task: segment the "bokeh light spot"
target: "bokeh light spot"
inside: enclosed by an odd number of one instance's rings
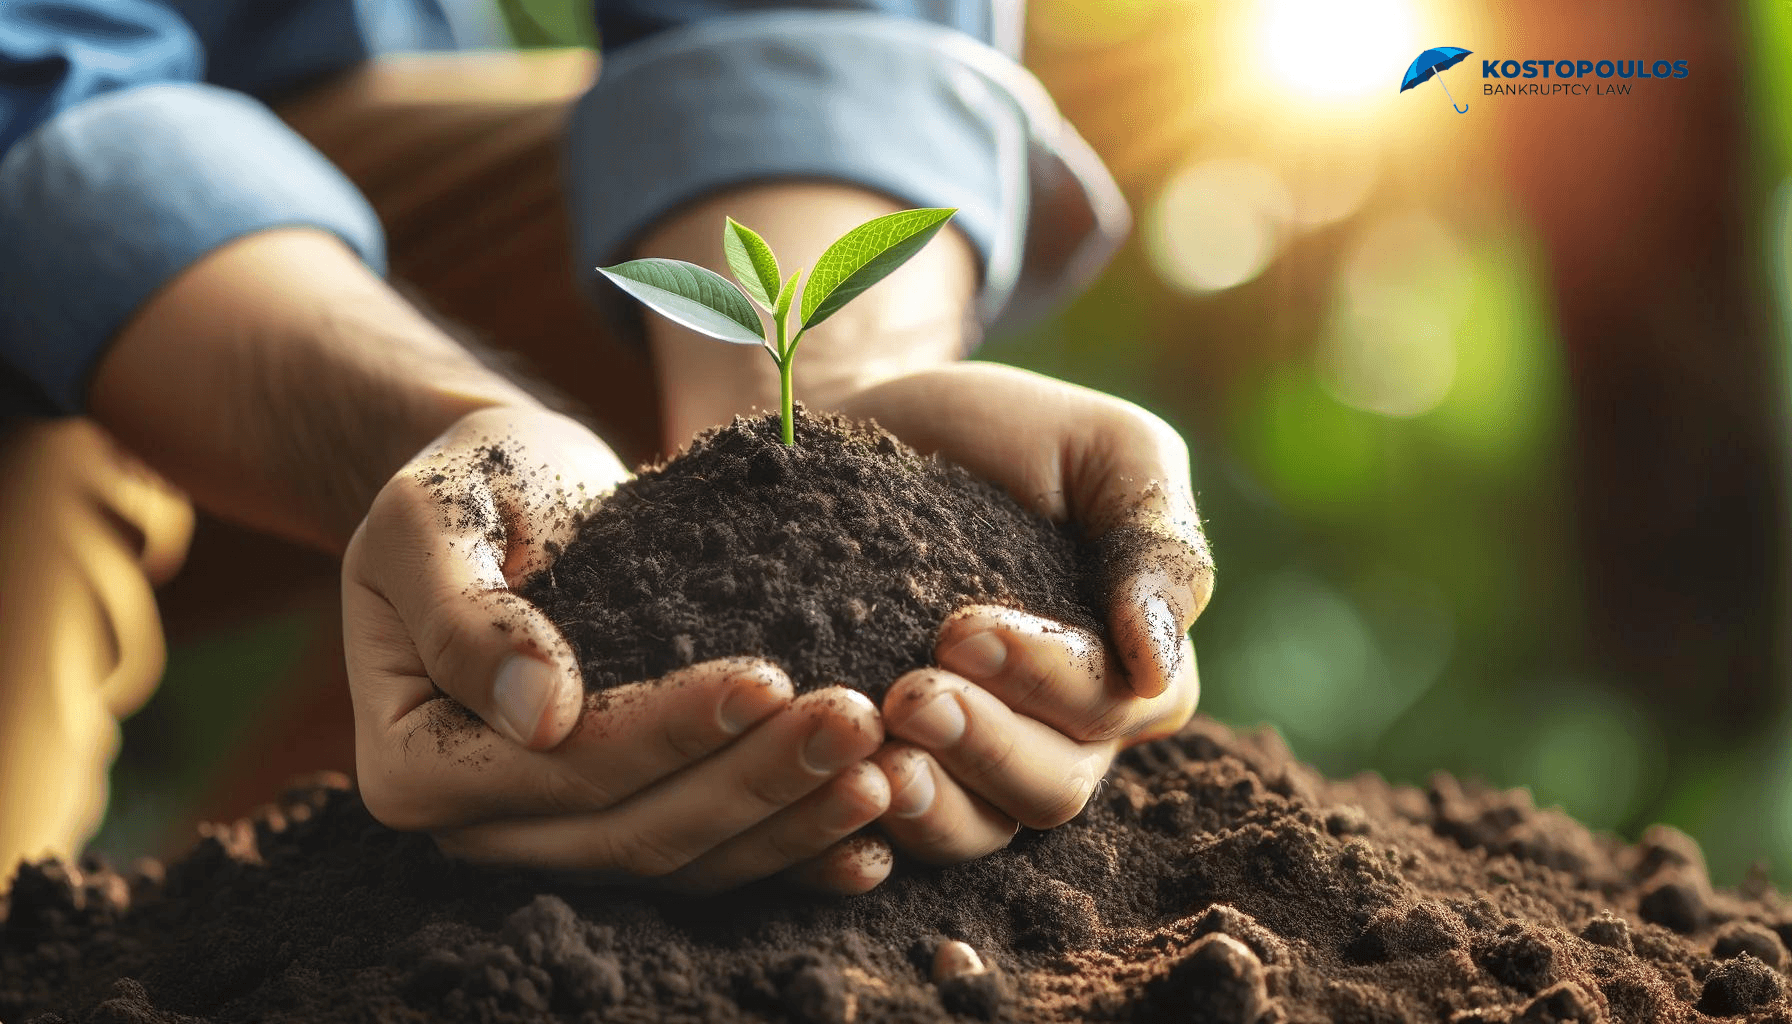
[[[1646,750],[1654,748],[1657,741],[1633,705],[1599,688],[1567,682],[1551,688],[1555,699],[1540,709],[1528,728],[1514,778],[1529,781],[1539,804],[1557,803],[1594,828],[1611,828],[1626,820],[1638,797]]]
[[[1437,407],[1447,396],[1456,374],[1456,332],[1467,312],[1474,285],[1473,268],[1462,246],[1442,223],[1427,214],[1410,213],[1379,222],[1364,233],[1348,257],[1338,298],[1317,354],[1317,371],[1324,388],[1345,405],[1387,416],[1415,416]]]
[[[1188,292],[1210,292],[1234,287],[1255,278],[1274,259],[1283,225],[1292,216],[1293,202],[1285,186],[1273,172],[1258,164],[1240,160],[1214,160],[1184,168],[1169,180],[1146,222],[1143,240],[1147,255],[1160,276],[1170,285]]]

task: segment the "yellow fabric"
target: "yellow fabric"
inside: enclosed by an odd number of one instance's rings
[[[107,434],[89,419],[28,422],[0,434],[0,878],[9,877],[20,858],[76,854],[105,809],[106,771],[118,745],[117,719],[135,710],[150,696],[165,664],[165,646],[151,584],[178,568],[191,536],[194,512],[184,497],[119,448]]]

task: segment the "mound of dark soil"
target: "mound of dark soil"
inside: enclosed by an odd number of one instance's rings
[[[170,1022],[191,1020],[342,1021],[932,1021],[981,1017],[1012,1021],[1489,1022],[1789,1020],[1784,974],[1792,909],[1765,886],[1746,896],[1710,889],[1696,844],[1665,829],[1630,847],[1593,835],[1558,812],[1534,810],[1523,794],[1470,790],[1441,777],[1427,791],[1389,787],[1373,777],[1328,783],[1292,760],[1272,734],[1241,739],[1200,720],[1180,737],[1130,751],[1080,819],[1049,833],[1023,833],[1006,852],[948,870],[901,873],[869,896],[823,900],[767,885],[700,902],[639,890],[594,888],[539,874],[479,870],[445,861],[427,839],[379,827],[347,790],[303,789],[256,820],[213,828],[183,861],[123,877],[101,866],[35,865],[19,875],[0,934],[0,1020]],[[991,970],[933,981],[929,965],[947,938],[971,943]]]
[[[975,602],[1019,607],[1091,631],[1100,631],[1093,546],[1080,544],[998,488],[938,458],[923,458],[881,429],[837,417],[798,415],[794,448],[782,444],[776,415],[742,419],[705,434],[678,457],[625,483],[582,523],[572,544],[518,590],[547,613],[574,647],[589,691],[652,678],[696,662],[740,655],[767,656],[789,673],[799,692],[844,683],[878,698],[902,673],[931,664],[938,627],[953,610]]]

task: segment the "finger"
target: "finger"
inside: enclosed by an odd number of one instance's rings
[[[767,662],[728,658],[691,666],[656,680],[615,688],[589,696],[575,733],[550,753],[518,747],[466,713],[455,701],[441,696],[415,709],[384,732],[367,737],[359,756],[364,796],[374,816],[390,827],[411,830],[438,829],[515,816],[577,813],[604,809],[722,748],[792,701],[792,687],[786,675]]]
[[[997,606],[972,606],[956,613],[943,624],[935,649],[938,665],[988,690],[1013,709],[1082,742],[1128,736],[1163,714],[1152,702],[1136,696],[1099,637],[1052,620]]]
[[[1148,698],[1162,694],[1182,668],[1180,657],[1188,630],[1211,598],[1215,574],[1210,550],[1188,491],[1182,486],[1155,481],[1099,540],[1108,597],[1110,632],[1135,692]]]
[[[723,750],[603,812],[531,820],[490,822],[437,835],[448,852],[471,859],[579,871],[616,871],[633,877],[664,877],[798,801],[876,749],[883,737],[875,706],[860,693],[834,688],[805,695]]]
[[[842,772],[815,792],[736,837],[711,850],[666,879],[675,887],[696,892],[721,891],[772,875],[823,855],[834,845],[879,817],[889,805],[890,789],[884,773],[873,764],[862,761]]]
[[[1018,830],[1017,820],[961,787],[924,751],[904,743],[892,743],[872,758],[890,779],[891,805],[879,823],[896,847],[926,864],[945,865],[977,858],[1006,847]]]
[[[1160,696],[1142,701],[1150,713],[1129,730],[1117,737],[1121,747],[1128,747],[1177,734],[1193,718],[1200,696],[1200,686],[1196,656],[1191,641],[1185,636],[1182,640],[1182,650],[1177,660],[1176,674],[1167,690]]]
[[[923,669],[905,675],[892,687],[885,703],[885,721],[892,735],[926,749],[957,782],[1029,828],[1053,828],[1079,813],[1106,769],[1117,744],[1111,741],[1080,744],[1045,724],[1017,713],[992,695],[964,679],[939,670]]]
[[[845,839],[814,859],[795,866],[784,873],[785,879],[799,886],[836,895],[857,895],[871,890],[888,878],[893,868],[894,860],[890,845],[884,838],[872,834],[860,833]]]
[[[574,727],[584,700],[581,679],[571,648],[545,615],[509,588],[503,574],[502,532],[491,527],[499,518],[490,491],[473,489],[459,496],[460,504],[445,509],[423,481],[401,476],[388,485],[353,540],[346,560],[359,567],[352,584],[345,573],[345,613],[375,614],[374,600],[385,602],[396,614],[400,634],[379,645],[386,658],[357,666],[397,684],[394,689],[368,696],[387,726],[442,690],[502,734],[527,748],[550,749]],[[401,637],[409,636],[414,658]]]

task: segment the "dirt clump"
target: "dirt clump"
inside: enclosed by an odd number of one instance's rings
[[[970,603],[1014,606],[1099,635],[1097,550],[1020,505],[999,488],[937,458],[920,456],[882,429],[838,417],[798,415],[795,446],[782,445],[777,416],[740,419],[701,436],[673,461],[644,471],[604,499],[553,563],[517,588],[561,629],[577,655],[588,691],[661,676],[695,662],[744,655],[768,657],[789,673],[799,692],[841,683],[878,697],[903,673],[931,664],[937,629],[952,612]]]

